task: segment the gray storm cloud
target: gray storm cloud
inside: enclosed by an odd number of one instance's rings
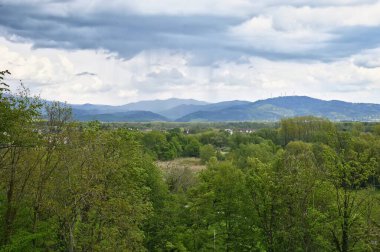
[[[50,98],[69,100],[80,102],[124,103],[125,99],[132,100],[176,97],[207,99],[250,99],[265,98],[273,93],[295,92],[320,97],[326,96],[348,100],[357,98],[356,92],[364,92],[361,97],[372,100],[377,100],[380,82],[378,57],[380,53],[380,1],[370,0],[340,0],[330,1],[292,0],[283,1],[215,0],[110,1],[106,4],[102,1],[83,1],[33,0],[29,1],[3,0],[0,5],[0,48],[6,67],[14,69],[14,76],[30,83],[32,89]]]

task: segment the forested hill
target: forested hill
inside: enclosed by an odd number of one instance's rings
[[[85,104],[83,105],[72,105],[74,118],[79,121],[84,121],[95,119],[102,121],[177,121],[182,122],[203,121],[276,121],[288,117],[309,115],[327,118],[334,121],[380,121],[380,104],[358,103],[352,103],[334,100],[328,101],[313,98],[305,96],[285,96],[256,101],[257,102],[239,101],[228,101],[216,103],[208,103],[200,101],[192,100],[173,99],[163,100],[145,101],[118,106],[100,105]]]
[[[148,111],[135,111],[117,112],[113,113],[91,114],[80,114],[79,115],[77,110],[76,113],[78,114],[73,114],[81,120],[79,121],[94,121],[96,120],[106,122],[141,122],[162,121],[168,121],[170,120],[159,114]]]
[[[172,99],[160,100],[149,100],[130,103],[118,106],[103,105],[97,104],[72,104],[71,106],[74,111],[78,111],[78,114],[105,114],[121,112],[132,111],[148,111],[156,113],[172,109],[178,106],[188,105],[191,106],[196,106],[207,105],[207,102],[199,101],[191,99],[186,99],[170,98]]]
[[[326,101],[308,97],[306,96],[287,96],[268,99],[238,106],[229,107],[221,110],[213,111],[200,111],[189,114],[177,120],[180,121],[255,121],[276,121],[282,118],[287,117],[310,115],[328,118],[335,121],[373,121],[380,120],[380,104],[352,103],[334,100],[330,101]]]

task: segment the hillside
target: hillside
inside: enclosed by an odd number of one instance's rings
[[[327,118],[334,121],[380,121],[380,104],[358,103],[353,103],[334,100],[328,101],[313,98],[305,96],[287,96],[267,99],[254,102],[242,101],[237,100],[214,103],[210,103],[189,99],[176,99],[144,101],[118,106],[86,104],[80,105],[71,105],[73,109],[74,118],[79,121],[97,120],[114,122],[115,121],[131,121],[135,122],[158,121],[167,121],[190,122],[202,121],[209,122],[234,121],[276,121],[282,118],[287,117],[310,115]]]
[[[215,111],[225,109],[231,107],[242,105],[250,104],[250,102],[246,101],[240,101],[236,100],[234,101],[227,101],[203,105],[185,104],[180,105],[170,109],[159,112],[159,114],[160,114],[170,119],[174,120],[178,118],[180,118],[194,112],[201,111]]]
[[[176,120],[181,122],[200,121],[275,121],[285,117],[309,115],[324,117],[336,121],[341,121],[345,120],[352,121],[373,121],[380,120],[380,104],[355,103],[351,103],[340,101],[326,101],[304,96],[288,96],[286,97],[280,97],[257,101],[252,103],[230,107],[215,111],[196,111],[180,118]]]
[[[153,112],[158,113],[162,111],[168,110],[181,105],[205,105],[209,103],[201,101],[200,101],[192,99],[186,99],[170,98],[172,99],[162,100],[153,100],[141,101],[120,106],[118,106],[118,109],[125,111],[134,111],[138,110],[143,111],[149,111]]]
[[[78,120],[82,120],[82,115],[86,118],[92,115],[105,114],[112,114],[125,112],[130,111],[149,111],[155,113],[159,113],[160,111],[164,111],[172,109],[179,106],[196,106],[207,105],[208,103],[191,99],[182,99],[173,98],[165,100],[153,100],[141,101],[118,106],[105,105],[95,104],[71,104],[72,109],[74,114]],[[196,110],[192,110],[189,112],[174,118],[178,118],[191,112],[198,111]],[[161,114],[164,116],[166,114]]]
[[[160,115],[149,111],[128,111],[126,112],[107,113],[101,114],[78,114],[74,112],[74,119],[80,121],[91,121],[96,120],[106,122],[140,122],[163,121],[168,121],[168,119],[163,116]]]

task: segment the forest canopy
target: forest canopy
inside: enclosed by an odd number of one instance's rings
[[[182,127],[163,130],[137,130],[121,126],[115,127],[98,122],[81,123],[73,121],[70,106],[57,102],[44,102],[38,97],[31,97],[27,89],[21,87],[19,93],[11,93],[3,78],[11,73],[3,70],[0,74],[0,251],[341,251],[380,251],[380,124],[346,123],[334,123],[325,119],[307,116],[283,119],[278,125],[249,131],[225,131],[223,127],[189,131]],[[194,162],[184,166],[173,161]],[[162,164],[176,164],[164,168]],[[240,123],[238,127],[250,125]]]

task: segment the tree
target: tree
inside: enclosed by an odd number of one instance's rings
[[[379,123],[377,124],[373,127],[373,133],[378,136],[380,136],[380,124]]]
[[[40,142],[40,137],[34,127],[34,123],[40,116],[40,109],[42,105],[38,97],[30,98],[28,90],[21,85],[20,91],[16,95],[10,94],[4,97],[2,92],[6,91],[8,86],[3,83],[0,85],[7,87],[1,89],[0,94],[0,116],[1,120],[0,127],[0,164],[2,168],[0,171],[1,179],[0,184],[2,197],[4,195],[5,200],[1,208],[1,212],[3,223],[1,244],[4,246],[10,244],[12,235],[15,230],[15,222],[21,205],[26,197],[26,193],[31,182],[32,175],[36,168],[40,157],[34,154]],[[8,71],[2,71],[0,76],[4,76],[4,73],[10,74]]]
[[[184,155],[190,157],[199,157],[200,144],[198,140],[194,137],[189,137],[188,142],[185,146],[184,149]]]
[[[177,143],[168,142],[167,137],[166,139],[166,134],[158,131],[151,131],[153,132],[146,133],[142,138],[144,145],[152,155],[156,158],[160,160],[169,160],[173,159],[178,156],[177,150],[178,146],[176,146]]]
[[[283,139],[283,144],[286,145],[290,142],[298,140],[308,142],[321,142],[327,144],[331,146],[335,146],[337,141],[336,133],[336,129],[335,125],[326,119],[309,116],[305,116],[303,117],[299,117],[284,119],[281,120],[280,125],[281,123],[280,134]]]
[[[271,161],[274,157],[278,149],[271,141],[262,141],[261,143],[257,144],[242,144],[237,148],[230,152],[229,157],[233,162],[236,166],[242,169],[246,169],[248,165],[248,159],[253,157],[257,158],[264,163]]]
[[[245,178],[243,172],[235,167],[229,162],[217,162],[214,157],[208,164],[208,168],[200,173],[200,183],[191,192],[190,212],[193,220],[193,234],[189,249],[195,251],[204,250],[227,251],[251,251],[256,249],[257,241],[255,235],[255,229],[252,223],[251,212],[247,207],[247,202],[248,198],[245,184]]]
[[[336,199],[335,204],[335,209],[332,216],[334,220],[331,232],[336,249],[341,252],[346,252],[351,250],[356,247],[365,246],[373,241],[366,241],[367,236],[366,229],[366,223],[364,219],[364,214],[370,204],[372,197],[365,188],[367,187],[368,179],[374,172],[375,163],[374,159],[368,159],[365,153],[353,153],[353,157],[348,160],[344,158],[338,159],[338,160],[333,167],[329,166],[329,179],[335,190]]]
[[[50,130],[54,130],[58,131],[67,123],[72,120],[72,111],[71,107],[68,106],[67,103],[55,102],[56,101],[49,103],[45,104],[45,108],[47,120],[47,124]]]
[[[247,188],[251,201],[252,210],[256,212],[257,218],[256,224],[260,231],[262,237],[263,245],[267,251],[275,251],[276,246],[278,223],[280,209],[281,197],[278,193],[279,184],[274,170],[271,164],[267,163],[263,163],[257,158],[252,157],[248,159],[247,178]]]
[[[4,79],[6,75],[10,75],[11,73],[7,70],[2,70],[4,71],[0,71],[0,98],[1,98],[3,93],[7,91],[9,91],[9,86],[8,84],[4,82]]]
[[[206,144],[208,145],[201,146],[200,149],[200,158],[202,163],[205,163],[209,161],[212,157],[216,157],[216,151],[214,147],[210,144]]]

